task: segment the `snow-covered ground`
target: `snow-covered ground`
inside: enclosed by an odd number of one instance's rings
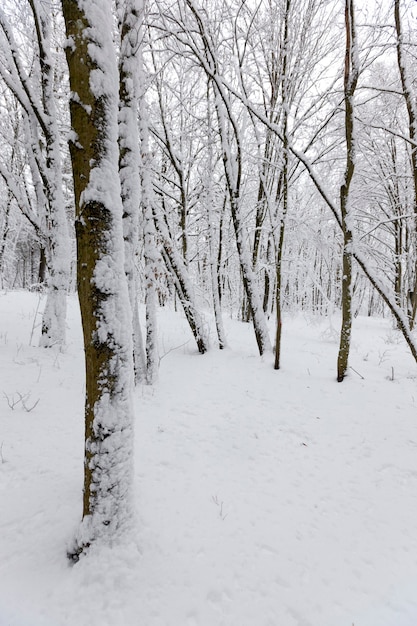
[[[64,554],[81,515],[83,444],[83,361],[79,315],[75,297],[69,300],[68,345],[65,351],[38,349],[39,327],[38,295],[19,292],[0,295],[0,626],[353,626],[417,626],[417,367],[390,320],[355,319],[350,377],[342,384],[335,383],[338,322],[297,316],[284,319],[282,371],[272,370],[272,356],[259,359],[251,327],[225,318],[230,348],[222,352],[214,348],[203,357],[197,354],[182,314],[161,310],[159,314],[161,366],[158,384],[136,390],[136,486],[137,530],[121,545],[97,548],[75,566],[69,565]]]

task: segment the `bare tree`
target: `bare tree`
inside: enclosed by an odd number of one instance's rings
[[[20,208],[42,232],[49,272],[47,301],[43,315],[41,345],[47,347],[65,342],[66,306],[66,295],[69,283],[70,259],[70,246],[63,193],[60,139],[54,89],[54,66],[51,49],[51,32],[50,15],[38,0],[28,0],[32,16],[35,34],[36,50],[34,61],[37,71],[38,84],[30,79],[11,25],[3,9],[0,9],[0,27],[2,34],[0,46],[5,61],[0,64],[0,76],[19,103],[24,117],[28,159],[36,196],[37,207],[35,212],[28,210],[27,202],[23,201],[19,186],[4,166],[0,166],[0,172]]]
[[[206,12],[199,9],[193,0],[186,0],[186,5],[189,10],[187,18],[183,14],[180,30],[175,30],[174,35],[181,46],[192,54],[209,79],[213,90],[216,115],[229,207],[232,219],[243,285],[251,314],[257,346],[260,354],[267,352],[271,349],[269,334],[263,310],[259,287],[252,265],[251,257],[245,232],[242,202],[244,159],[242,149],[242,134],[230,95],[224,87],[222,80],[222,69],[215,42],[206,19]],[[176,23],[178,18],[171,16],[172,21]]]

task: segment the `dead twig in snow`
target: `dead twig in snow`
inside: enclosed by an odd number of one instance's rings
[[[223,501],[220,502],[217,495],[211,497],[214,503],[219,509],[219,516],[222,520],[223,521],[226,519],[227,515],[227,513],[223,513]]]
[[[353,371],[363,380],[365,380],[364,376],[363,376],[355,369],[351,366],[348,367]]]
[[[166,351],[163,355],[159,356],[159,364],[161,363],[162,359],[170,353],[178,349],[187,345],[191,340],[187,340],[187,341],[181,344]]]
[[[28,406],[27,402],[30,396],[31,391],[25,394],[21,394],[20,392],[16,392],[17,400],[14,393],[11,397],[4,392],[3,391],[3,395],[6,399],[9,407],[12,411],[17,405],[21,404],[23,408],[26,412],[30,412],[36,407],[40,400],[40,399],[36,400],[32,406]]]

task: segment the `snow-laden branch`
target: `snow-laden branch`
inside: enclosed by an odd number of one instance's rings
[[[46,121],[42,112],[36,103],[36,100],[32,91],[28,77],[22,63],[18,45],[13,35],[12,29],[8,21],[4,11],[0,7],[0,28],[4,34],[4,38],[2,48],[6,58],[7,66],[0,64],[0,74],[5,83],[17,99],[28,116],[34,115],[42,130],[46,135]]]
[[[45,235],[39,217],[34,214],[25,196],[21,193],[20,189],[9,170],[0,162],[0,175],[3,179],[9,191],[15,200],[19,208],[23,214],[28,220],[34,228],[37,234],[41,240],[45,241]]]
[[[362,235],[359,240],[361,241],[371,234],[376,230],[382,226],[386,224],[395,222],[412,218],[414,214],[407,214],[409,215],[404,215],[380,221],[371,229]]]

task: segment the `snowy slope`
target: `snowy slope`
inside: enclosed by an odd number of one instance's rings
[[[64,553],[80,518],[83,452],[83,360],[77,299],[69,299],[68,347],[64,352],[36,348],[39,335],[38,295],[23,293],[0,293],[0,626],[353,626],[417,626],[417,368],[390,320],[355,319],[350,377],[341,385],[335,382],[337,320],[319,322],[301,316],[284,320],[283,370],[274,373],[271,356],[259,359],[251,327],[225,319],[230,349],[198,356],[182,315],[168,310],[159,312],[161,365],[158,385],[136,390],[136,459],[137,527],[124,544],[94,550],[76,566],[69,566]],[[27,411],[17,395],[31,394],[24,400]],[[36,326],[29,346],[34,320]]]

